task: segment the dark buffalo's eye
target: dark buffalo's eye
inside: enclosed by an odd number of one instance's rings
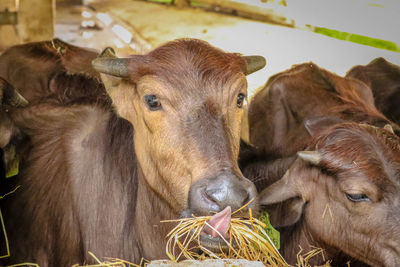
[[[246,95],[242,93],[239,93],[237,97],[237,106],[240,108],[244,107],[243,106],[244,101],[246,97]]]
[[[346,197],[351,201],[356,202],[369,202],[370,200],[370,199],[367,195],[363,194],[350,194],[346,193]]]
[[[144,99],[149,109],[153,111],[161,109],[161,104],[159,100],[158,100],[156,95],[146,95],[145,94]]]

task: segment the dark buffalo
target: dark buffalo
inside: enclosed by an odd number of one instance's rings
[[[0,56],[0,77],[2,77],[19,90],[20,94],[32,104],[42,101],[46,98],[52,99],[55,103],[66,104],[82,101],[88,102],[99,101],[107,102],[109,99],[107,95],[98,73],[91,65],[91,61],[97,57],[99,53],[95,51],[71,45],[56,38],[52,40],[25,44],[14,46],[6,50]],[[75,85],[80,83],[80,87]]]
[[[314,168],[311,173],[306,167],[298,168],[295,175],[291,170],[298,165],[297,152],[306,148],[315,149],[312,145],[316,136],[316,129],[323,129],[336,124],[341,125],[344,121],[369,124],[381,128],[386,127],[388,132],[398,131],[398,126],[391,122],[375,108],[370,88],[360,81],[350,78],[344,78],[321,68],[311,62],[294,67],[272,77],[263,89],[255,95],[249,106],[249,136],[253,147],[247,145],[241,153],[241,165],[244,175],[256,184],[259,191],[266,190],[262,192],[261,201],[270,214],[273,225],[280,227],[283,256],[293,265],[296,261],[296,256],[300,249],[299,245],[307,252],[314,246],[324,248],[327,253],[326,260],[331,259],[335,266],[341,266],[351,259],[353,266],[364,265],[356,260],[371,263],[373,252],[369,258],[364,254],[358,255],[354,247],[349,247],[347,243],[357,244],[362,249],[371,250],[363,243],[367,237],[370,243],[376,238],[372,233],[375,229],[366,227],[372,235],[358,236],[356,228],[351,225],[344,231],[342,224],[337,223],[337,219],[346,221],[343,216],[350,216],[343,212],[336,212],[336,208],[343,204],[342,199],[337,195],[331,196],[325,192],[331,190],[328,183],[323,183],[328,187],[324,188],[302,184],[300,190],[307,190],[311,193],[304,204],[300,195],[286,197],[283,191],[276,191],[275,186],[267,187],[280,179],[285,174],[294,180],[301,177],[318,177],[327,175],[333,179],[334,175],[321,168]],[[327,205],[334,208],[333,213],[337,216],[334,221],[327,220],[315,211],[308,214],[308,206],[315,199],[314,205]],[[342,151],[353,150],[351,142],[339,142],[342,135],[336,137],[337,133],[332,127],[329,137],[339,145],[335,148]],[[364,157],[368,158],[370,153],[374,155],[374,147],[363,147],[367,143],[354,137],[354,144],[359,143],[358,151],[364,151]],[[332,228],[332,234],[339,235],[335,231],[347,233],[334,241],[336,237],[323,233],[326,228]],[[268,201],[269,194],[272,198],[282,193],[282,199]],[[322,264],[324,260],[316,257],[314,264]],[[391,227],[392,220],[382,221],[387,227]],[[357,217],[357,222],[363,218],[349,210],[353,217]],[[342,158],[338,157],[334,159],[336,164],[340,164]],[[307,233],[297,229],[311,229]],[[337,185],[332,185],[334,191]],[[368,142],[375,140],[371,137]],[[303,153],[303,158],[308,155]],[[379,149],[385,149],[384,145]],[[324,202],[324,198],[330,199]],[[396,169],[394,164],[391,168]]]
[[[30,150],[23,162],[17,182],[22,186],[15,193],[5,198],[1,204],[11,248],[11,256],[6,263],[35,262],[43,266],[69,266],[74,263],[89,263],[93,261],[87,252],[91,250],[95,255],[121,258],[138,263],[142,257],[148,260],[165,257],[165,236],[172,226],[160,220],[177,218],[182,214],[204,215],[219,211],[230,205],[233,211],[256,196],[255,186],[243,176],[237,164],[242,114],[242,105],[247,93],[246,75],[264,66],[265,62],[261,57],[244,57],[238,54],[224,52],[198,40],[185,39],[168,43],[147,54],[120,59],[107,54],[93,61],[94,68],[103,73],[102,78],[113,103],[113,110],[93,101],[77,101],[66,106],[45,100],[22,109],[11,109],[9,114],[16,126],[30,138]],[[204,235],[203,241],[206,246],[213,246],[220,241]],[[251,207],[256,209],[256,203],[252,201]],[[74,86],[83,86],[77,82]]]
[[[347,72],[346,77],[352,77],[360,80],[369,86],[372,90],[375,101],[375,104],[382,113],[390,119],[397,123],[400,123],[400,109],[399,105],[400,101],[400,67],[387,61],[383,58],[376,58],[368,64],[364,66],[360,65],[354,67]]]
[[[245,169],[244,174],[252,178],[259,190],[264,188],[281,177],[293,161],[297,151],[302,150],[311,142],[312,138],[306,130],[305,121],[310,118],[321,116],[329,116],[343,120],[367,123],[381,127],[387,124],[392,124],[393,130],[398,131],[399,127],[391,122],[376,109],[370,88],[363,83],[355,79],[342,77],[323,69],[312,63],[304,63],[293,67],[270,78],[264,88],[257,92],[251,100],[248,111],[249,141],[253,146],[251,147],[243,145],[243,151],[240,158],[240,164]]]

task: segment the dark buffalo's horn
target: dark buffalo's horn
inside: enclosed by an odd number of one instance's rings
[[[266,64],[266,60],[264,57],[260,56],[244,56],[243,58],[245,59],[246,65],[245,75],[248,75],[263,68]]]
[[[100,57],[98,58],[97,58],[92,61],[92,65],[95,70],[101,73],[123,78],[128,78],[129,76],[129,70],[128,66],[130,61],[130,59],[126,58],[120,58]]]
[[[0,105],[3,104],[15,107],[25,107],[29,104],[27,100],[21,95],[8,83],[2,79],[0,77]]]

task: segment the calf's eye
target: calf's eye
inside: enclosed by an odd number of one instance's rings
[[[369,202],[370,200],[368,196],[364,194],[350,194],[346,193],[346,197],[351,201],[356,202]]]
[[[158,100],[156,95],[145,95],[144,98],[145,102],[149,109],[153,111],[161,109],[161,104],[159,100]]]
[[[244,107],[243,106],[244,101],[246,97],[246,95],[242,93],[239,93],[237,97],[237,106],[240,108]]]

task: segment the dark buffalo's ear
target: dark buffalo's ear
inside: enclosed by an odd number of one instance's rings
[[[373,96],[372,89],[364,82],[360,80],[352,78],[348,78],[352,88],[354,88],[362,100],[371,105],[375,106],[375,101]]]
[[[353,94],[356,93],[360,99],[366,103],[366,104],[374,106],[374,99],[371,88],[361,81],[350,77],[343,77],[322,69],[320,71],[321,78],[342,97],[347,97],[354,98]]]
[[[311,136],[314,136],[319,132],[330,126],[345,122],[341,119],[336,117],[328,116],[318,116],[316,117],[308,118],[304,121],[304,125],[306,129]]]
[[[295,224],[301,217],[305,203],[298,190],[298,186],[293,183],[293,179],[289,179],[290,173],[290,169],[281,179],[265,189],[259,194],[258,201],[261,206],[266,206],[266,209],[269,213],[271,219],[271,223],[276,227],[283,227]]]

